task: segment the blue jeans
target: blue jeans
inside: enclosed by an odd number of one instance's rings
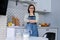
[[[38,31],[37,24],[33,23],[29,23],[26,25],[26,29],[29,31],[30,35],[30,36],[34,36],[38,37]]]

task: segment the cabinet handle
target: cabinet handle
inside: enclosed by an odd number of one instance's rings
[[[35,0],[30,0],[33,1]]]

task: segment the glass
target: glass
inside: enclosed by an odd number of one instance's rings
[[[31,35],[29,35],[29,31],[25,29],[24,28],[23,36],[23,40],[29,40],[29,36]]]

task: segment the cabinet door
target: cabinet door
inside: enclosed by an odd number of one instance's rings
[[[43,8],[44,6],[43,10],[45,11],[46,9],[46,12],[51,12],[51,0],[43,0],[44,5]]]
[[[36,5],[36,11],[48,12],[51,12],[51,0],[34,0],[37,2]]]
[[[6,26],[0,26],[0,38],[1,40],[5,40],[6,38],[6,32],[7,34],[6,30]]]

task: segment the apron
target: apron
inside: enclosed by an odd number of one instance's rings
[[[26,28],[28,31],[30,35],[30,36],[34,36],[38,37],[38,32],[37,23],[32,23],[28,22],[26,26]],[[34,16],[28,16],[28,20],[36,20],[36,17]]]

